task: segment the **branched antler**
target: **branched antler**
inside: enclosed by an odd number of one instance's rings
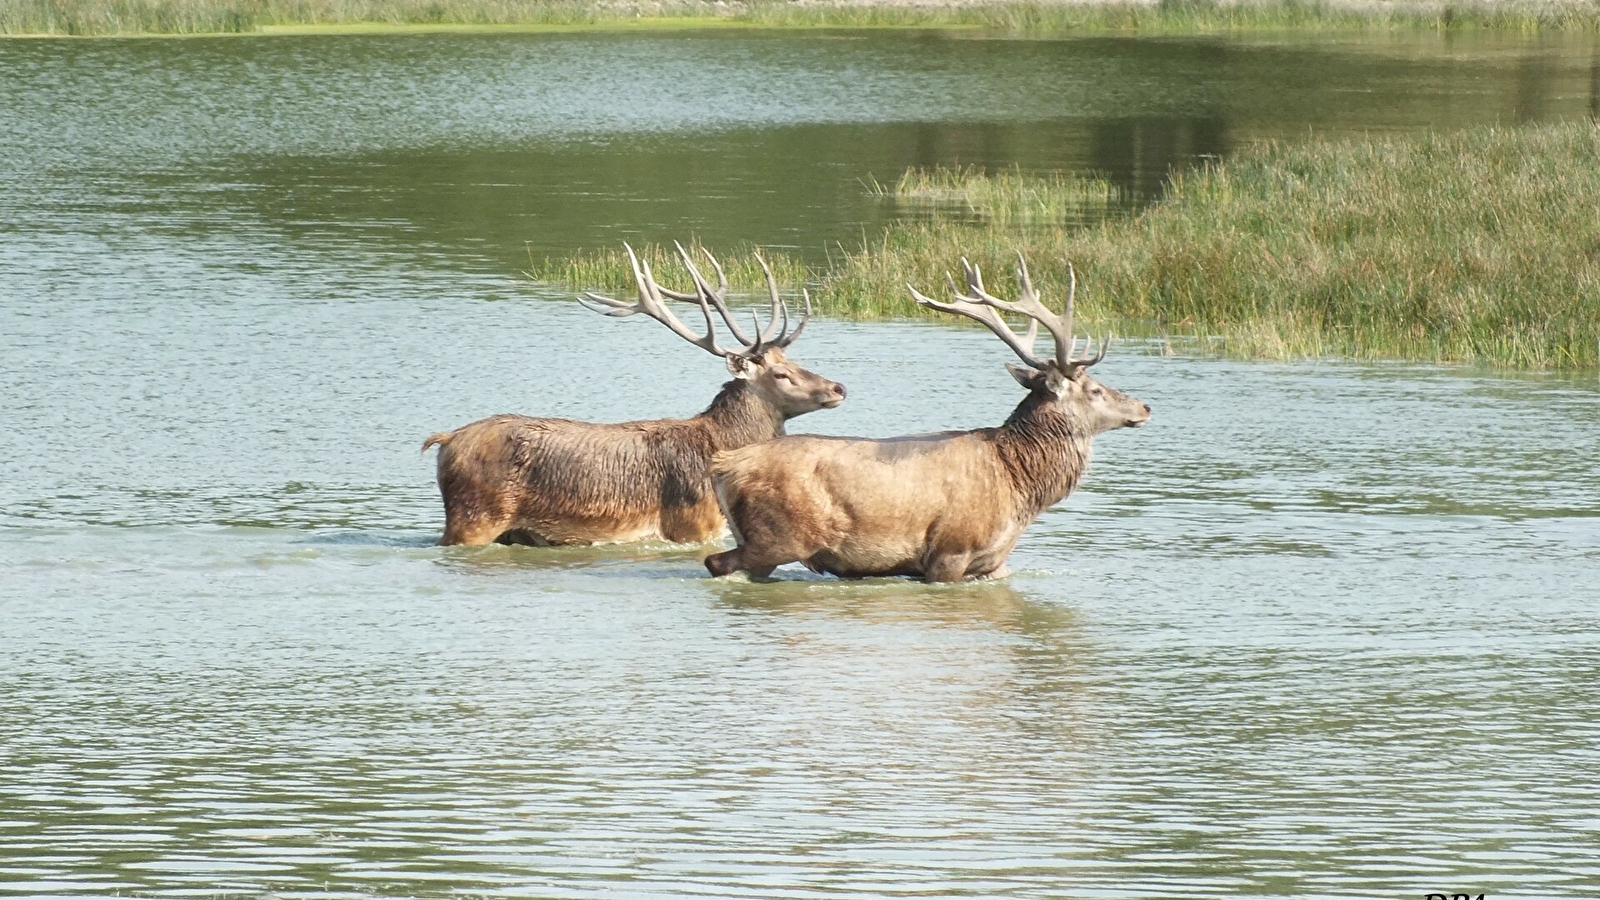
[[[696,266],[690,253],[678,242],[673,243],[694,284],[693,293],[677,291],[662,286],[655,280],[648,263],[640,260],[631,246],[624,243],[639,291],[639,302],[628,303],[593,292],[584,292],[579,302],[606,316],[625,317],[644,312],[689,342],[719,356],[735,354],[754,357],[769,347],[785,348],[798,338],[809,320],[811,307],[808,293],[804,293],[806,311],[799,325],[790,333],[787,306],[782,300],[771,269],[759,253],[754,254],[765,275],[771,299],[768,327],[762,329],[758,318],[752,310],[756,325],[754,339],[741,329],[725,299],[729,286],[724,270],[708,249],[700,248],[718,277],[718,287],[714,289]],[[708,328],[704,336],[697,335],[672,313],[665,301],[670,300],[698,304]],[[713,308],[740,346],[732,350],[723,348],[716,343]]]
[[[1103,359],[1110,342],[1108,338],[1099,343],[1098,351],[1093,355],[1088,354],[1095,341],[1086,336],[1080,356],[1072,330],[1076,281],[1074,268],[1068,263],[1069,289],[1062,313],[1056,315],[1042,303],[1030,277],[1025,260],[1019,251],[1017,274],[1020,292],[1016,301],[1006,301],[989,294],[984,287],[980,270],[963,257],[962,261],[968,293],[963,294],[951,276],[947,277],[954,299],[949,302],[937,301],[918,292],[914,286],[908,285],[911,294],[920,305],[937,310],[961,315],[981,322],[1000,338],[1030,367],[1043,371],[1053,362],[1064,375],[1091,366]],[[1055,348],[1054,359],[1048,361],[1035,356],[1033,348],[1040,324],[1051,333]],[[1022,315],[1029,320],[1028,331],[1018,335],[1003,318],[1001,312]]]
[[[717,345],[711,310],[703,296],[696,296],[707,326],[707,332],[704,336],[697,335],[676,317],[666,305],[662,288],[656,283],[648,263],[640,261],[631,246],[624,243],[638,287],[638,302],[632,304],[592,292],[584,292],[579,302],[597,312],[612,317],[628,317],[642,312],[659,322],[687,341],[716,355],[725,356],[730,352]]]

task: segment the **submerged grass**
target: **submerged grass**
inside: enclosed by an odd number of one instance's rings
[[[1188,0],[1056,2],[1044,0],[911,3],[865,0],[523,0],[0,0],[0,35],[99,35],[248,33],[288,26],[483,27],[636,27],[652,23],[687,28],[738,25],[775,28],[909,28],[971,30],[998,35],[1042,37],[1095,32],[1198,34],[1250,31],[1332,31],[1410,29],[1529,31],[1558,30],[1600,30],[1600,4],[1593,0],[1307,0]]]
[[[986,269],[990,291],[1010,297],[1016,251],[1023,252],[1048,303],[1059,305],[1070,259],[1078,272],[1078,327],[1198,338],[1228,355],[1287,359],[1329,357],[1477,363],[1524,369],[1593,369],[1600,360],[1600,124],[1582,122],[1525,128],[1482,128],[1456,134],[1272,146],[1174,178],[1165,199],[1139,213],[1084,227],[1029,215],[1033,209],[1060,210],[1102,190],[1099,183],[1013,173],[987,178],[972,171],[909,173],[892,190],[939,201],[927,219],[896,222],[862,248],[839,252],[825,270],[811,274],[821,311],[856,318],[923,316],[905,291],[907,282],[933,294],[964,255]],[[538,268],[534,277],[580,286],[626,287],[626,267],[615,253],[584,256]],[[807,275],[794,258],[769,256],[782,283],[794,285]],[[730,277],[754,286],[753,267]],[[960,202],[960,212],[939,211]]]

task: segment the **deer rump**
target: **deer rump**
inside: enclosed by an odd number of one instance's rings
[[[681,542],[700,542],[721,533],[724,523],[711,493],[707,460],[713,451],[705,435],[685,421],[658,421],[599,424],[501,414],[429,439],[439,445],[438,480],[447,508],[447,542],[498,542],[540,545],[592,544],[658,538]]]
[[[718,454],[711,465],[716,498],[740,548],[761,558],[746,558],[742,567],[758,571],[797,560],[815,572],[843,577],[928,576],[935,560],[962,560],[960,577],[975,578],[1004,574],[1004,563],[1030,519],[1005,466],[999,463],[993,444],[995,428],[881,439],[791,436]]]

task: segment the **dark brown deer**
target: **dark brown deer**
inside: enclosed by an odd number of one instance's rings
[[[713,462],[713,484],[738,547],[706,558],[707,569],[716,577],[743,570],[758,578],[768,577],[775,566],[798,561],[814,571],[848,577],[909,575],[936,582],[1005,575],[1005,563],[1025,527],[1044,510],[1069,495],[1088,467],[1094,435],[1117,428],[1142,425],[1150,416],[1150,406],[1090,379],[1086,370],[1102,359],[1109,341],[1101,341],[1098,354],[1078,353],[1072,334],[1075,275],[1059,317],[1041,303],[1019,253],[1017,275],[1022,295],[1011,303],[987,294],[978,269],[963,260],[968,291],[964,296],[951,279],[952,303],[937,302],[910,288],[918,304],[982,321],[1027,364],[1006,366],[1029,393],[1001,427],[883,439],[792,436],[719,454]],[[1033,356],[1033,342],[1042,324],[1056,342],[1053,359]],[[1014,333],[1000,312],[1023,315],[1031,321],[1026,334]]]
[[[732,378],[703,413],[687,420],[663,419],[600,425],[565,419],[499,415],[426,438],[422,450],[440,445],[437,474],[447,518],[441,544],[521,543],[539,545],[587,544],[659,538],[675,542],[702,542],[721,534],[725,524],[711,490],[709,471],[713,454],[782,435],[788,418],[844,402],[846,388],[788,361],[784,352],[802,333],[811,315],[808,295],[805,314],[794,331],[769,266],[758,256],[772,298],[769,324],[752,337],[739,328],[724,299],[728,283],[719,263],[706,251],[720,282],[712,289],[680,244],[677,250],[693,281],[693,293],[674,292],[657,284],[648,266],[627,247],[640,299],[632,304],[588,292],[585,305],[611,317],[646,314],[696,346],[724,359]],[[698,336],[669,310],[667,300],[697,303],[704,317],[707,333]],[[728,350],[717,343],[712,312],[714,308],[740,346]]]

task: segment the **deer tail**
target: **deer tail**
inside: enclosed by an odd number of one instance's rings
[[[420,452],[425,453],[432,447],[436,445],[443,446],[447,444],[454,436],[454,432],[440,432],[429,435],[424,441]]]

